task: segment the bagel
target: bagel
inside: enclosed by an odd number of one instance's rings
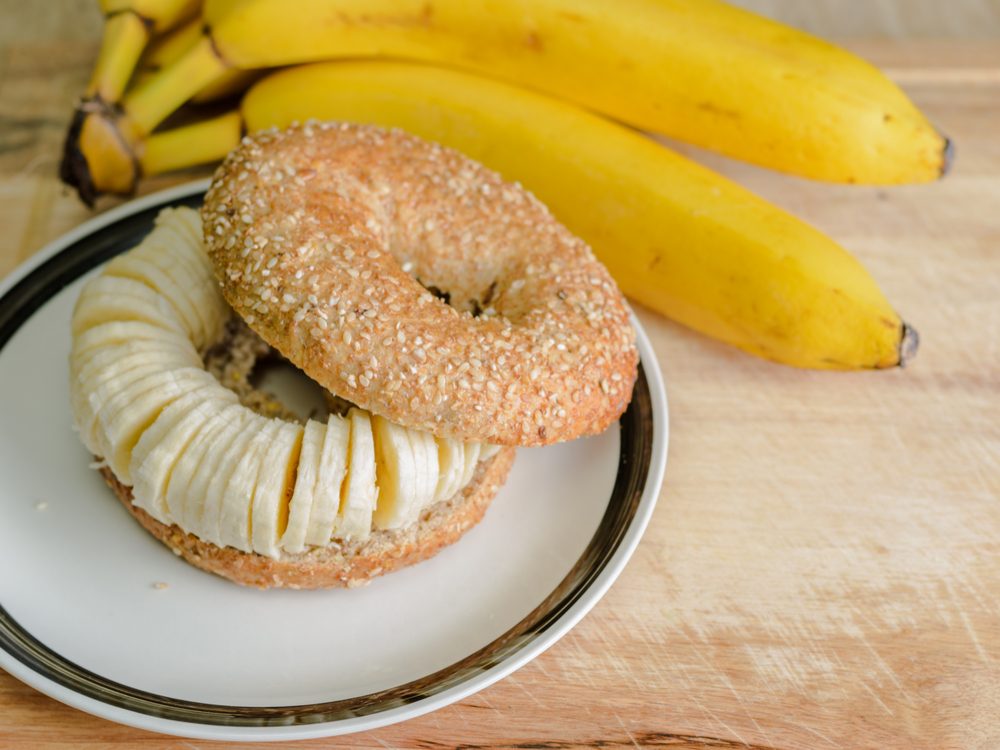
[[[71,320],[70,392],[74,423],[108,485],[141,525],[189,563],[237,582],[262,588],[352,586],[429,557],[478,522],[511,468],[515,446],[543,445],[605,430],[630,401],[638,358],[627,305],[602,265],[528,193],[459,154],[402,133],[363,126],[322,124],[247,137],[219,168],[200,214],[189,208],[165,209],[139,245],[114,259],[83,287]],[[254,387],[252,377],[259,358],[284,358],[325,389],[328,414],[300,419],[277,398]]]
[[[261,337],[326,389],[396,424],[453,439],[519,446],[545,445],[603,431],[622,414],[630,399],[638,358],[628,307],[613,280],[585,243],[559,224],[530,193],[456,152],[399,131],[359,125],[320,123],[264,132],[245,138],[217,170],[202,210],[207,248],[227,302]]]
[[[280,402],[252,387],[249,378],[257,358],[273,351],[236,319],[220,293],[197,230],[201,222],[196,211],[184,208],[163,210],[144,242],[112,261],[81,290],[71,322],[70,389],[74,421],[84,445],[100,459],[102,476],[144,527],[195,565],[245,585],[305,587],[358,585],[377,575],[428,557],[479,520],[510,468],[514,450],[454,441],[398,427],[356,408],[300,423]],[[378,481],[383,490],[377,507]]]

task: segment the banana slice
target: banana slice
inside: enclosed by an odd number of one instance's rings
[[[293,493],[289,503],[287,526],[281,540],[282,549],[292,553],[303,552],[316,492],[320,466],[323,455],[323,445],[326,434],[326,425],[310,418],[305,425]]]
[[[347,497],[345,478],[348,466],[351,447],[351,419],[332,414],[328,418],[319,457],[316,480],[303,543],[314,545],[325,545],[330,541],[340,511],[342,494]],[[354,512],[360,517],[366,515],[360,506],[364,498],[359,498]],[[367,522],[370,527],[371,507],[367,511]],[[291,546],[286,546],[289,552],[294,551]],[[296,536],[293,543],[297,543]]]
[[[470,483],[475,472],[481,451],[482,444],[478,442],[469,442],[464,445],[465,456],[464,465],[464,471],[461,483],[459,488],[464,488]]]
[[[158,326],[182,335],[187,334],[176,312],[164,298],[146,285],[133,279],[107,276],[98,276],[88,282],[81,292],[73,311],[71,329],[73,334],[78,334],[87,329],[111,321],[139,321]]]
[[[161,342],[179,345],[191,345],[188,337],[175,334],[160,327],[136,321],[114,321],[95,326],[74,337],[71,350],[71,358],[82,358],[95,349],[138,341]]]
[[[237,466],[244,455],[249,444],[268,423],[268,419],[248,410],[244,410],[242,418],[226,432],[218,437],[208,452],[192,483],[192,491],[204,497],[201,517],[197,525],[199,537],[221,547],[221,520],[226,497],[226,488]]]
[[[148,261],[156,265],[179,286],[183,287],[194,312],[199,318],[203,337],[198,345],[203,346],[214,342],[221,333],[221,327],[230,314],[230,309],[224,300],[213,272],[207,261],[196,257],[201,251],[197,248],[191,256],[181,251],[181,242],[161,247],[154,244],[144,247],[135,255],[139,259]]]
[[[465,463],[465,450],[462,442],[446,438],[438,438],[437,443],[439,468],[438,481],[435,491],[434,500],[439,501],[452,497],[462,486],[461,482],[464,475]]]
[[[185,530],[197,534],[205,500],[204,492],[198,493],[192,491],[192,480],[202,465],[209,450],[240,416],[246,410],[240,403],[234,403],[219,410],[209,418],[198,433],[188,444],[176,462],[166,487],[166,502],[169,514],[176,524]]]
[[[193,390],[214,385],[220,392],[220,401],[223,393],[229,393],[215,382],[211,375],[201,368],[183,368],[176,370],[159,370],[135,381],[108,400],[96,416],[95,431],[100,452],[117,477],[125,484],[131,484],[130,461],[132,451],[143,432],[149,427],[164,408],[182,395]]]
[[[433,435],[425,431],[413,429],[406,429],[407,435],[410,441],[417,469],[416,485],[414,489],[414,494],[416,498],[416,511],[412,513],[407,522],[412,522],[416,520],[421,509],[433,503],[439,477],[438,449]]]
[[[178,221],[179,213],[175,213],[164,217],[140,245],[129,253],[136,258],[150,262],[158,267],[187,293],[202,323],[204,339],[202,345],[211,343],[220,332],[219,327],[228,315],[228,308],[223,298],[210,263],[200,238],[193,238],[191,230]]]
[[[111,372],[118,373],[146,364],[157,364],[167,368],[186,366],[202,366],[202,361],[195,349],[184,339],[182,343],[146,340],[140,340],[94,348],[78,355],[70,355],[71,386],[77,386],[87,382],[97,372]]]
[[[252,548],[254,552],[274,558],[280,555],[280,540],[287,527],[290,500],[294,490],[304,429],[301,425],[291,422],[282,422],[261,462],[252,502],[250,524]]]
[[[164,208],[156,217],[155,222],[158,229],[171,231],[186,239],[184,246],[193,250],[192,255],[203,262],[210,272],[210,264],[204,244],[202,222],[199,211],[188,207]]]
[[[267,420],[247,444],[242,454],[239,458],[223,492],[219,529],[220,542],[224,546],[231,546],[242,551],[249,552],[253,551],[251,541],[251,511],[259,472],[262,467],[268,448],[277,435],[283,423],[279,420]]]
[[[372,520],[375,528],[386,529],[399,528],[415,518],[420,506],[417,491],[424,481],[425,463],[422,456],[415,456],[413,446],[409,438],[407,429],[376,415],[372,415],[371,421],[375,447],[376,479],[379,492]]]
[[[165,298],[175,311],[182,322],[193,344],[198,348],[205,346],[208,341],[205,325],[195,306],[195,297],[188,292],[191,287],[183,282],[177,282],[158,265],[151,260],[138,256],[137,248],[126,254],[118,256],[108,263],[103,272],[106,276],[130,278],[145,283]]]
[[[165,407],[150,427],[143,433],[132,452],[130,472],[133,483],[134,503],[162,522],[172,523],[166,503],[165,490],[175,463],[186,446],[213,413],[234,400],[236,396],[214,384],[187,393]],[[219,390],[230,395],[232,399],[226,399]]]
[[[368,413],[353,407],[347,417],[350,424],[350,448],[347,472],[343,486],[340,510],[334,528],[334,534],[346,538],[367,539],[371,531],[373,513],[375,509],[379,492],[376,482],[375,449],[370,419]],[[325,544],[329,539],[317,543]]]
[[[154,358],[137,364],[130,362],[124,363],[122,367],[114,366],[87,369],[74,379],[70,391],[71,409],[77,429],[87,448],[98,455],[104,455],[99,432],[98,415],[105,411],[109,402],[131,387],[134,382],[169,370],[200,369],[200,361],[193,365],[168,357],[163,359]]]

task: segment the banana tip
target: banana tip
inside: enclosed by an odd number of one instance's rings
[[[947,175],[951,170],[955,157],[955,146],[953,141],[946,136],[942,136],[943,141],[939,178]]]
[[[898,365],[903,368],[917,353],[919,346],[919,335],[916,329],[904,322],[902,328],[902,333],[899,348],[899,358]]]

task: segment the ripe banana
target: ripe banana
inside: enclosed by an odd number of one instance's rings
[[[347,538],[365,540],[370,534],[373,515],[377,507],[379,491],[376,481],[375,446],[370,416],[367,412],[353,407],[347,414],[350,425],[349,450],[341,498],[341,509],[334,526],[334,534]]]
[[[200,17],[195,17],[167,33],[154,38],[147,47],[140,58],[131,85],[140,85],[146,82],[158,71],[167,67],[186,53],[201,38],[203,21]],[[202,104],[214,102],[231,97],[242,92],[262,75],[263,71],[253,69],[244,70],[234,68],[227,71],[191,97],[191,103]]]
[[[307,501],[302,511],[306,524],[304,532],[286,530],[285,549],[291,552],[301,551],[306,543],[320,545],[332,537],[339,515],[346,515],[349,509],[346,499],[342,507],[342,497],[346,471],[352,459],[350,443],[351,421],[332,413],[328,418],[322,441],[318,448],[315,486],[312,492],[311,501]],[[366,528],[370,530],[370,510]],[[372,485],[373,499],[375,490]]]
[[[124,97],[120,121],[114,112],[92,114],[109,121],[74,134],[80,159],[67,159],[68,175],[81,190],[118,191],[138,176],[124,152],[200,90],[230,70],[285,65],[329,59],[387,56],[439,63],[530,87],[628,123],[784,172],[836,182],[891,184],[933,181],[947,168],[948,145],[898,87],[871,65],[848,52],[796,30],[714,0],[625,0],[612,4],[591,0],[566,5],[558,0],[510,0],[488,6],[456,0],[300,0],[291,13],[285,0],[207,0],[203,12],[205,34],[182,57]],[[104,160],[127,172],[111,181]]]
[[[200,5],[200,0],[104,0],[100,4],[105,19],[101,46],[92,75],[84,94],[85,100],[94,99],[107,103],[119,102],[140,57],[152,34],[164,32],[196,14]]]
[[[393,528],[415,521],[420,510],[434,500],[438,486],[438,447],[431,435],[384,423],[379,435],[373,435],[369,414],[353,408],[346,418],[331,414],[326,425],[310,420],[304,428],[295,423],[261,417],[245,407],[205,369],[197,350],[215,342],[229,311],[215,282],[202,243],[197,211],[187,209],[165,210],[141,244],[107,264],[102,274],[85,284],[71,321],[70,394],[74,421],[88,450],[103,457],[121,482],[131,484],[135,503],[163,523],[174,523],[208,541],[274,557],[330,542],[331,537],[364,539],[371,532],[373,515],[393,518]],[[457,442],[459,473],[470,478],[469,453]],[[380,507],[379,484],[389,489]],[[409,463],[398,460],[399,450],[406,450]],[[397,500],[404,492],[409,499],[405,508]],[[387,429],[392,433],[391,445],[382,438]],[[456,493],[464,484],[450,479]],[[382,459],[376,469],[376,451]]]
[[[572,231],[588,241],[628,296],[694,329],[768,359],[796,366],[825,369],[885,368],[901,364],[913,351],[916,336],[897,316],[864,268],[842,248],[814,229],[735,184],[636,133],[564,103],[478,76],[429,66],[384,62],[325,63],[280,71],[257,83],[243,99],[242,110],[249,131],[310,118],[344,120],[398,127],[455,148],[531,189]]]
[[[269,446],[261,463],[252,502],[251,547],[256,552],[276,558],[281,550],[280,541],[287,526],[289,504],[299,464],[303,427],[297,423],[282,422]]]
[[[305,542],[312,510],[316,499],[317,485],[322,458],[322,450],[327,430],[326,425],[313,419],[308,419],[304,429],[294,489],[288,505],[288,519],[281,541],[281,546],[288,551],[300,552],[305,549]],[[333,507],[326,539],[330,538],[334,519],[339,505],[339,491],[337,506]],[[339,490],[342,479],[335,484]]]
[[[142,175],[151,176],[206,163],[221,161],[238,143],[242,134],[242,119],[238,112],[229,112],[175,128],[155,133],[135,145],[135,154]]]
[[[239,403],[232,403],[211,415],[202,429],[180,455],[171,472],[166,491],[166,501],[172,517],[184,528],[199,528],[204,509],[204,492],[193,492],[192,484],[199,473],[210,450],[230,433],[234,426],[242,423],[246,411]]]

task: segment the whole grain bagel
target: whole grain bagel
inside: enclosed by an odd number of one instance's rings
[[[227,301],[260,336],[327,389],[394,422],[447,437],[509,445],[543,445],[603,431],[626,409],[636,374],[637,354],[627,305],[611,277],[585,244],[557,222],[531,194],[456,152],[403,133],[369,126],[323,123],[265,132],[246,138],[217,171],[203,208],[206,244]]]
[[[258,356],[273,357],[273,351],[233,315],[221,294],[203,246],[200,216],[188,207],[163,209],[150,232],[138,245],[116,257],[82,287],[71,320],[72,343],[69,361],[69,393],[74,423],[85,447],[98,459],[104,478],[145,528],[197,566],[247,585],[307,587],[352,585],[431,556],[478,521],[509,471],[515,450],[444,439],[399,427],[331,398],[327,412],[299,418],[276,397],[257,389],[252,380]]]

